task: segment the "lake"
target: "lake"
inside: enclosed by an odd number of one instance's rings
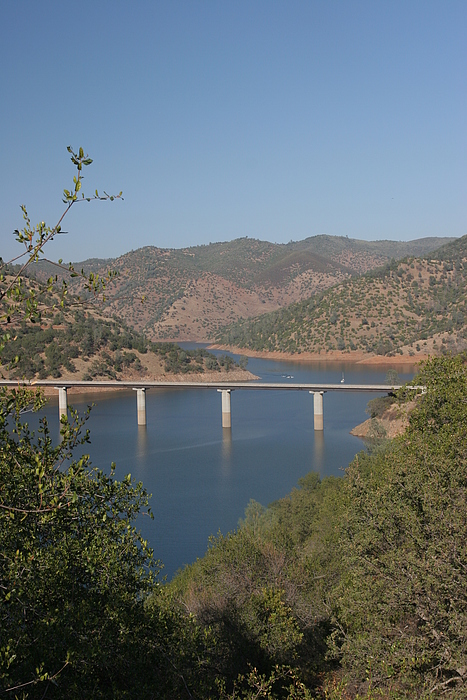
[[[141,480],[152,495],[151,502],[154,518],[141,517],[138,525],[164,566],[163,573],[169,580],[177,569],[203,555],[206,550],[209,536],[220,531],[225,534],[236,527],[250,499],[254,499],[265,505],[286,495],[297,485],[298,479],[313,469],[322,476],[343,475],[345,467],[365,445],[361,440],[348,434],[350,430],[368,417],[365,413],[366,404],[375,394],[328,393],[324,395],[324,433],[315,433],[313,426],[313,397],[306,392],[234,391],[231,398],[232,431],[223,430],[221,424],[221,395],[215,390],[156,390],[146,391],[147,427],[136,426],[136,394],[130,390],[116,393],[70,396],[69,402],[82,411],[91,401],[95,403],[88,423],[92,442],[81,450],[91,455],[93,465],[109,471],[111,461],[115,461],[117,479],[130,472],[137,481]],[[384,383],[387,369],[341,364],[316,364],[249,358],[248,369],[266,382],[339,383],[344,371],[346,383]],[[47,411],[52,432],[58,437],[58,399],[51,399]],[[405,368],[397,371],[402,382],[412,379],[413,372]]]

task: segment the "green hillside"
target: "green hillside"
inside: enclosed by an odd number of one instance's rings
[[[170,598],[218,638],[213,655],[224,677],[254,668],[256,672],[237,679],[236,692],[228,697],[313,698],[324,700],[412,700],[445,697],[454,700],[465,698],[467,650],[465,627],[467,610],[466,581],[466,500],[465,457],[467,372],[461,357],[453,359],[437,358],[425,365],[416,381],[428,387],[425,395],[420,396],[405,434],[370,454],[361,452],[347,470],[345,479],[308,474],[288,496],[266,507],[252,500],[236,533],[213,539],[205,557],[183,570],[170,586]],[[262,675],[270,694],[253,695]],[[294,674],[279,676],[276,664],[294,669]],[[251,682],[251,695],[244,690]],[[304,684],[292,683],[293,676]],[[403,391],[397,401],[404,402]]]
[[[449,243],[425,258],[406,258],[398,262],[394,261],[384,267],[356,278],[347,279],[334,287],[284,309],[252,319],[232,324],[218,335],[217,342],[250,349],[299,353],[303,352],[350,351],[358,350],[386,355],[397,353],[412,353],[432,339],[430,348],[439,351],[463,347],[467,336],[466,328],[467,314],[466,304],[467,236]]]
[[[80,310],[65,319],[64,314],[59,312],[47,326],[22,323],[15,329],[15,335],[1,352],[3,371],[10,379],[39,379],[58,378],[64,375],[78,379],[89,380],[102,378],[115,380],[129,378],[151,377],[144,361],[152,355],[159,360],[164,373],[170,374],[204,373],[205,369],[220,371],[227,371],[238,366],[230,356],[215,356],[204,349],[185,350],[175,343],[153,343],[118,320],[102,319]]]

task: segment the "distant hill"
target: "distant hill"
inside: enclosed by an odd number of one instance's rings
[[[118,277],[108,291],[107,313],[116,314],[130,326],[154,339],[213,341],[221,328],[232,322],[283,308],[294,302],[303,300],[344,280],[386,264],[391,260],[410,255],[423,255],[454,239],[426,238],[408,242],[386,241],[369,242],[320,234],[302,241],[285,244],[276,244],[244,237],[233,241],[180,249],[142,248],[111,260],[89,260],[76,264],[76,268],[103,274],[110,269],[118,271]],[[56,267],[42,263],[35,268],[37,275],[44,277],[57,273]]]
[[[259,351],[274,351],[294,353],[323,353],[334,350],[346,352],[357,350],[382,355],[401,354],[415,356],[421,352],[442,353],[461,350],[467,347],[467,236],[448,242],[438,250],[418,258],[410,256],[358,277],[348,278],[328,289],[278,311],[232,324],[217,335],[218,343]]]

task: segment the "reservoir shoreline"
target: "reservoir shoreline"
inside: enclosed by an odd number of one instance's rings
[[[251,349],[219,344],[211,344],[207,346],[209,350],[229,351],[236,354],[259,359],[305,363],[333,363],[376,366],[381,367],[392,367],[397,366],[406,368],[415,367],[421,362],[429,359],[430,355],[425,353],[417,353],[412,356],[408,355],[399,355],[391,357],[358,351],[331,351],[320,353],[312,353],[308,352],[294,353],[274,351],[256,351]]]

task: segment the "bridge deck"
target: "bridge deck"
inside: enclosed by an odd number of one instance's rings
[[[337,384],[283,383],[267,383],[259,381],[237,382],[202,382],[126,381],[104,380],[99,381],[47,380],[18,381],[0,379],[0,386],[15,387],[23,386],[32,388],[37,387],[52,387],[59,391],[59,413],[60,419],[67,416],[67,390],[74,387],[86,388],[90,390],[103,388],[114,389],[126,388],[135,390],[137,402],[137,424],[146,426],[146,389],[214,389],[222,393],[222,427],[231,429],[231,392],[236,390],[305,391],[313,395],[314,430],[323,431],[323,395],[327,392],[361,392],[386,393],[399,389],[402,385],[372,384],[346,384],[341,382]],[[414,389],[423,389],[423,387],[410,387]]]
[[[399,389],[403,385],[373,384],[348,384],[342,383],[330,384],[265,383],[256,381],[242,382],[193,382],[119,381],[108,380],[94,381],[64,380],[34,380],[30,381],[0,380],[0,386],[16,387],[20,386],[33,387],[61,387],[65,388],[80,387],[92,389],[97,388],[105,388],[114,389],[118,388],[171,389],[180,389],[263,390],[286,390],[323,392],[336,391],[371,392],[387,392]]]

